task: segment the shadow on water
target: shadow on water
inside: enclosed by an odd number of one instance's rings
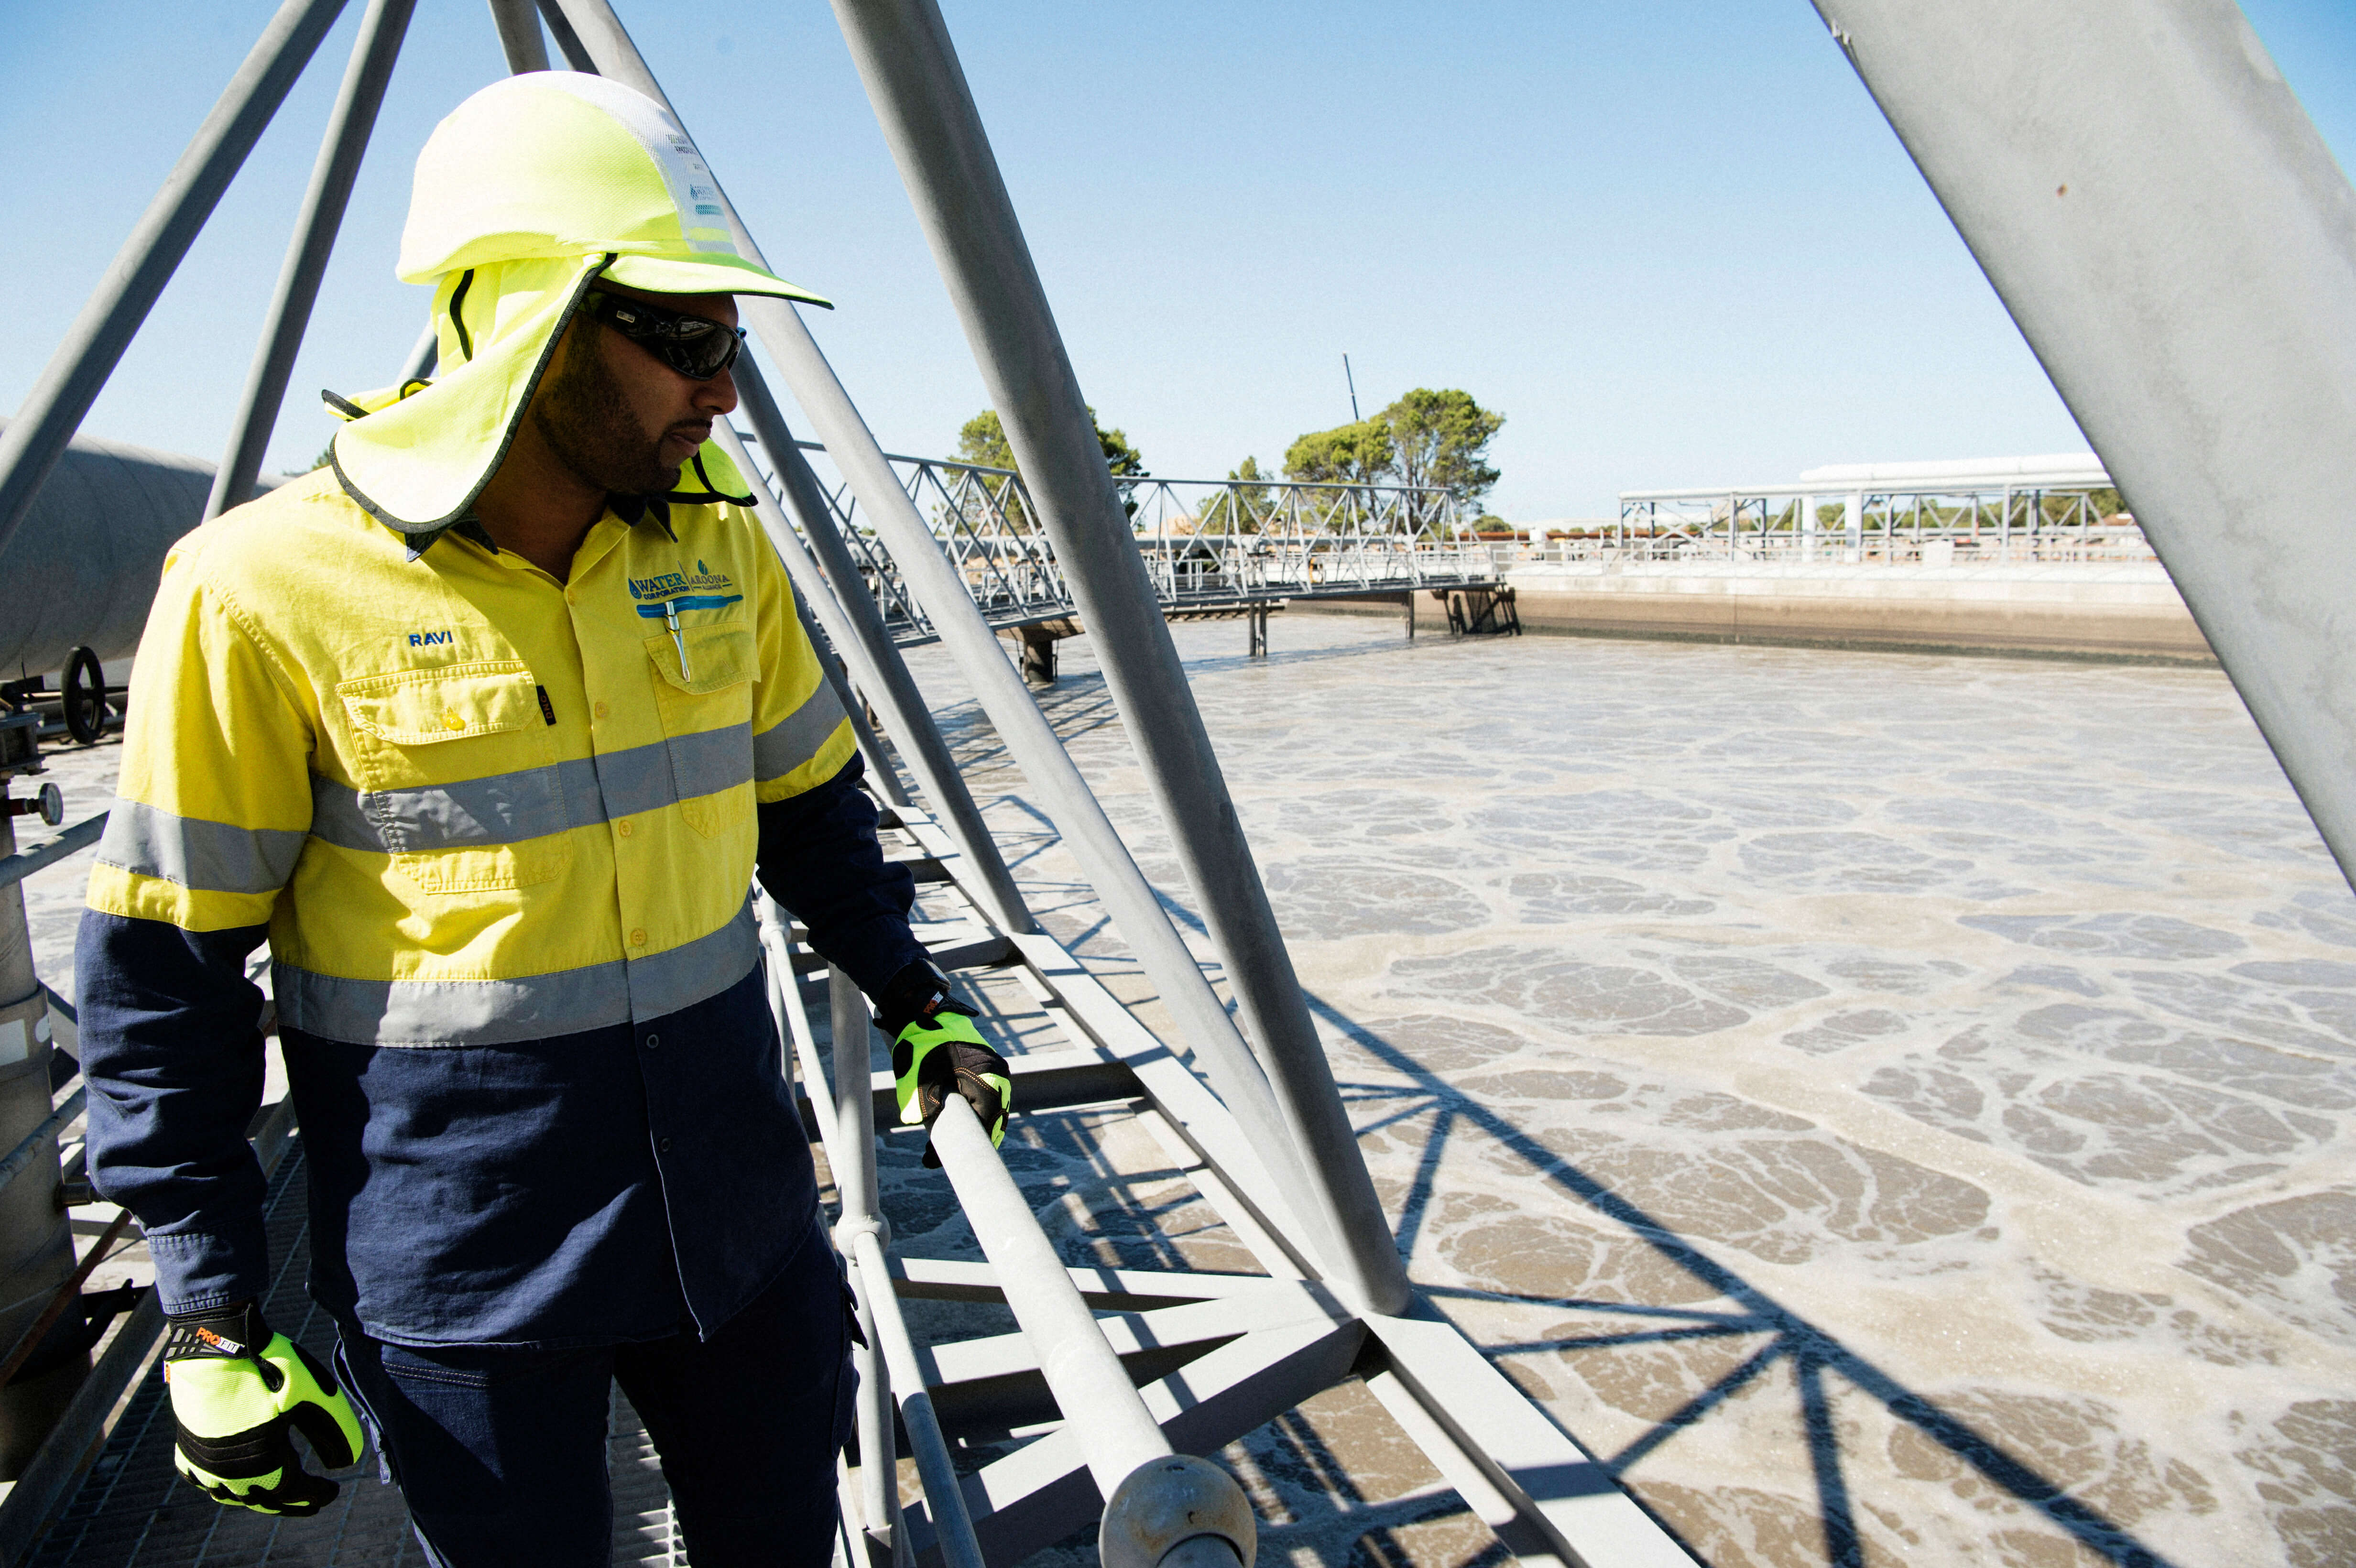
[[[1779,1363],[1788,1362],[1797,1389],[1829,1562],[1837,1568],[1862,1568],[1865,1556],[1846,1478],[1826,1374],[1834,1373],[1954,1455],[2002,1491],[2036,1509],[2083,1547],[2122,1568],[2167,1568],[2171,1561],[1960,1419],[1909,1388],[1824,1328],[1794,1312],[1490,1108],[1471,1101],[1398,1049],[1310,994],[1311,1010],[1416,1086],[1344,1085],[1344,1093],[1361,1103],[1376,1098],[1409,1100],[1362,1133],[1430,1115],[1433,1123],[1404,1204],[1397,1237],[1401,1254],[1411,1257],[1430,1201],[1445,1147],[1461,1124],[1515,1153],[1540,1178],[1612,1221],[1742,1309],[1730,1313],[1568,1298],[1531,1302],[1561,1309],[1656,1318],[1663,1328],[1488,1347],[1491,1356],[1763,1334],[1770,1342],[1617,1454],[1597,1456],[1619,1476]],[[1465,1288],[1420,1286],[1427,1296],[1502,1301],[1532,1299]],[[1199,924],[1173,906],[1173,915]]]
[[[2086,1550],[2122,1568],[2176,1568],[2169,1559],[1969,1424],[1844,1344],[1837,1335],[1793,1311],[1486,1105],[1472,1101],[1410,1056],[1304,988],[1311,1012],[1413,1083],[1411,1087],[1342,1083],[1345,1099],[1405,1101],[1359,1132],[1359,1136],[1430,1115],[1433,1122],[1402,1207],[1396,1239],[1402,1256],[1411,1258],[1435,1190],[1443,1153],[1461,1124],[1515,1154],[1537,1177],[1608,1219],[1740,1308],[1733,1313],[1570,1298],[1533,1298],[1463,1287],[1418,1286],[1427,1297],[1541,1304],[1567,1311],[1655,1317],[1663,1328],[1487,1347],[1490,1356],[1753,1335],[1768,1336],[1768,1343],[1616,1454],[1595,1456],[1618,1477],[1776,1366],[1788,1362],[1796,1387],[1830,1568],[1865,1568],[1865,1551],[1847,1479],[1826,1374],[1834,1373],[1971,1467],[1997,1488],[2039,1512]],[[1200,917],[1157,890],[1169,916],[1194,933],[1205,932]]]

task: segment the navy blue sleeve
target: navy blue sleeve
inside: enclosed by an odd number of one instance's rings
[[[855,752],[832,779],[796,796],[758,806],[757,875],[769,894],[810,933],[811,944],[832,963],[839,963],[863,992],[873,997],[903,968],[926,955],[909,930],[907,916],[915,899],[915,879],[906,868],[886,863],[876,837],[878,813],[860,786],[864,763]]]
[[[155,1264],[160,1304],[166,1313],[198,1311],[264,1296],[270,1275],[262,1211],[265,1181],[245,1135],[264,1091],[264,1051],[258,1026],[264,998],[244,974],[244,959],[267,935],[262,925],[200,933],[166,923],[85,910],[79,928],[75,971],[82,1068],[88,1087],[87,1145],[92,1187],[138,1217]]]

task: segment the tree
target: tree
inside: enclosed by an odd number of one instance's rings
[[[1258,533],[1269,512],[1269,486],[1259,482],[1264,478],[1254,456],[1248,456],[1226,476],[1232,488],[1216,494],[1205,507],[1197,521],[1198,534]]]
[[[956,455],[959,461],[976,465],[1013,470],[1017,465],[999,416],[994,410],[984,410],[965,423],[959,431]]]
[[[1449,491],[1461,507],[1473,508],[1500,478],[1500,472],[1486,463],[1486,447],[1505,421],[1505,416],[1483,410],[1463,390],[1416,389],[1374,416],[1387,425],[1396,452],[1395,468],[1402,485],[1441,488]]]
[[[1486,462],[1486,447],[1505,421],[1504,415],[1483,410],[1463,390],[1416,389],[1367,420],[1300,436],[1286,453],[1286,472],[1294,480],[1368,484],[1386,482],[1445,489],[1467,510],[1476,510],[1483,496],[1499,481],[1499,472]]]
[[[1019,476],[1019,466],[997,411],[986,409],[966,422],[959,430],[957,460],[978,466],[1015,470]],[[1114,478],[1142,477],[1148,474],[1141,453],[1119,429],[1107,430],[1098,419],[1092,405],[1087,410],[1101,450]],[[983,476],[980,482],[1005,509],[1010,524],[1019,531],[1028,531],[1031,525],[1023,511],[1021,496],[1007,495],[1009,480]],[[1132,517],[1136,510],[1135,501],[1126,501],[1125,507]]]
[[[957,459],[974,465],[1020,470],[999,415],[994,410],[984,410],[960,428]],[[1143,477],[1148,474],[1141,454],[1120,429],[1105,429],[1090,405],[1088,411],[1099,445],[1114,477]]]
[[[1379,414],[1375,418],[1300,436],[1288,450],[1284,460],[1287,476],[1299,482],[1376,484],[1394,471],[1396,450],[1389,426]]]

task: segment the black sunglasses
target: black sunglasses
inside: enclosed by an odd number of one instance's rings
[[[666,309],[637,299],[593,291],[584,296],[583,312],[606,323],[681,376],[699,382],[711,379],[733,366],[744,345],[744,331],[707,318]]]

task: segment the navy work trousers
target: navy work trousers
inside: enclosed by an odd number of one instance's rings
[[[815,1225],[781,1275],[705,1343],[690,1331],[655,1341],[561,1349],[401,1346],[373,1341],[346,1324],[337,1350],[339,1378],[359,1405],[436,1568],[605,1568],[611,1557],[612,1497],[605,1459],[609,1388],[616,1381],[645,1423],[661,1460],[691,1562],[698,1568],[819,1568],[830,1560],[836,1509],[836,1456],[850,1434],[856,1377],[851,1367],[847,1295],[822,1229]]]

